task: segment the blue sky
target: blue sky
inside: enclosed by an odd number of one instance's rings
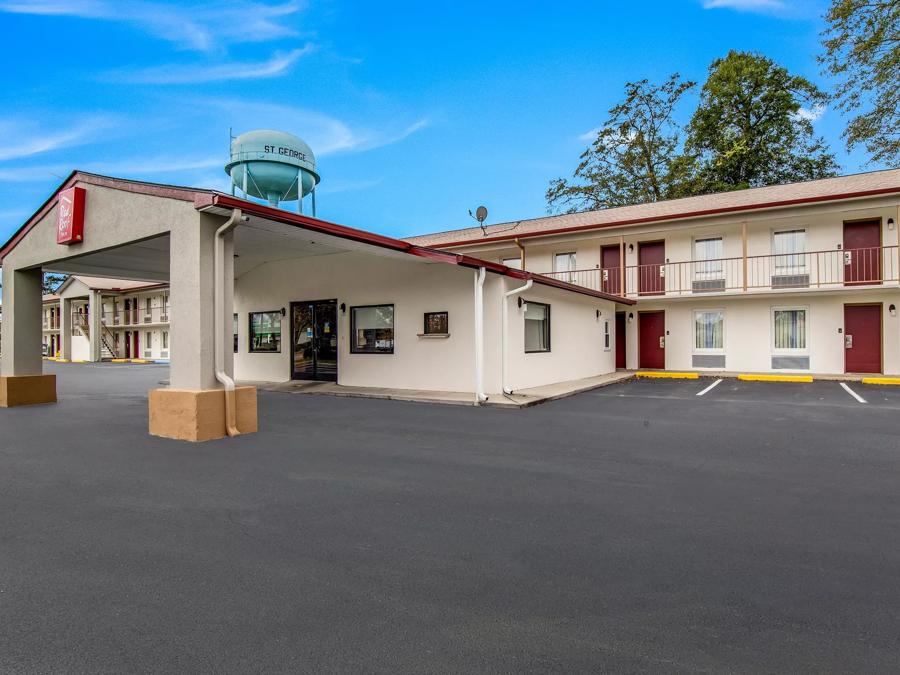
[[[158,0],[0,0],[0,18],[8,57],[1,79],[4,101],[0,121],[0,239],[4,242],[73,168],[153,181],[229,189],[222,166],[228,155],[228,129],[276,128],[303,136],[317,155],[320,175],[319,216],[340,223],[400,236],[471,225],[466,210],[487,204],[491,222],[540,216],[546,212],[544,193],[550,178],[570,175],[589,136],[620,97],[625,82],[646,77],[659,81],[675,70],[702,83],[709,61],[734,49],[758,51],[826,87],[815,60],[826,2],[818,0],[669,0],[633,2],[381,2],[226,0],[215,2],[165,2]],[[847,155],[839,138],[844,120],[827,108],[814,123],[836,152],[844,174],[872,168],[862,151]],[[686,119],[695,101],[690,99],[679,113]]]

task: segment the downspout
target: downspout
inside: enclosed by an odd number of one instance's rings
[[[525,249],[524,245],[520,242],[519,238],[515,238],[514,242],[520,250],[520,265],[521,265],[520,269],[524,271],[526,268],[526,258]]]
[[[507,387],[507,353],[508,331],[508,305],[507,300],[511,297],[517,295],[530,289],[533,285],[533,279],[529,278],[525,285],[505,292],[501,310],[502,318],[501,345],[501,378],[502,390],[504,394],[511,394],[512,390]]]
[[[225,371],[225,361],[226,335],[223,329],[225,318],[224,306],[225,302],[224,257],[224,237],[246,219],[239,208],[235,208],[226,222],[215,232],[214,253],[214,310],[215,374],[216,378],[225,388],[225,409],[226,431],[229,437],[240,435],[236,425],[235,382]]]
[[[484,392],[484,331],[483,290],[486,273],[485,267],[479,267],[475,273],[474,284],[474,309],[475,313],[474,322],[475,344],[474,348],[475,384],[475,404],[479,405],[488,399]]]

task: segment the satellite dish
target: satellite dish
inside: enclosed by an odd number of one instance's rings
[[[482,205],[482,206],[477,207],[475,214],[476,219],[479,223],[483,223],[487,219],[488,212],[486,207]]]

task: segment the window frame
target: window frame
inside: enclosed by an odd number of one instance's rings
[[[774,276],[791,276],[809,274],[808,245],[808,228],[805,226],[796,226],[777,229],[772,228],[771,235],[771,245],[772,263],[771,274]],[[803,232],[803,250],[798,252],[784,253],[778,253],[776,250],[776,237],[780,234],[796,233],[797,232]],[[798,256],[802,261],[801,265],[779,264],[779,258],[783,258],[789,260],[793,256]]]
[[[449,311],[435,311],[433,312],[424,312],[423,319],[423,335],[427,335],[446,336],[450,334],[449,327]],[[442,332],[435,332],[429,331],[429,316],[444,315],[445,319],[446,330]]]
[[[348,310],[350,314],[350,341],[349,348],[351,354],[376,355],[394,355],[396,346],[396,308],[394,303],[379,303],[375,304],[350,306]],[[358,349],[356,345],[356,323],[355,310],[360,309],[378,308],[381,307],[391,307],[392,311],[392,332],[391,347],[390,351],[363,351]]]
[[[703,355],[724,355],[727,338],[727,313],[725,307],[710,307],[712,308],[693,309],[691,314],[692,322],[692,354]],[[697,314],[711,313],[714,312],[720,312],[722,316],[722,348],[700,348],[696,346],[697,342]]]
[[[267,310],[248,313],[248,353],[267,354],[280,354],[282,351],[282,338],[283,328],[280,322],[279,326],[278,350],[265,350],[253,348],[253,318],[255,315],[268,314],[278,314],[284,320],[281,309],[277,310]]]
[[[691,240],[691,250],[693,273],[693,280],[700,281],[715,281],[724,280],[726,275],[725,264],[725,239],[724,235],[718,234],[708,234],[710,235],[693,236]],[[703,241],[710,241],[717,240],[721,242],[721,257],[717,258],[703,259],[697,257],[696,243]],[[714,270],[704,270],[703,267],[711,263],[718,263],[718,269]]]
[[[521,255],[518,256],[501,257],[499,262],[503,265],[512,269],[522,270],[522,262]],[[510,265],[508,261],[515,261],[516,265]]]
[[[239,313],[234,311],[233,316],[233,336],[234,344],[233,346],[235,354],[239,353]]]
[[[552,336],[551,305],[548,303],[544,303],[535,301],[523,300],[526,308],[523,312],[523,348],[525,354],[544,353],[550,353],[552,349]],[[525,326],[525,322],[528,320],[525,315],[527,313],[527,305],[532,305],[530,304],[546,307],[547,311],[546,316],[546,322],[547,326],[546,331],[546,349],[529,350],[525,343],[526,339]]]
[[[810,311],[808,305],[782,305],[770,307],[770,320],[769,324],[770,332],[770,350],[772,356],[810,356]],[[805,312],[805,332],[804,339],[805,347],[801,348],[777,348],[776,345],[775,313],[779,311],[801,311]]]
[[[611,351],[611,347],[612,343],[610,329],[610,322],[608,319],[604,319],[604,351],[606,352]]]

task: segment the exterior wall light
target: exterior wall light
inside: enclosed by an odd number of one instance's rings
[[[631,243],[628,245],[628,249],[629,253],[633,253],[634,249],[634,245],[635,244]]]
[[[632,312],[630,312],[628,316],[628,322],[631,323],[633,322],[634,318],[634,313]]]
[[[598,318],[599,319],[601,315],[601,312],[598,308],[596,311],[596,318]]]
[[[895,317],[897,313],[896,305],[892,303],[889,307],[889,312],[892,317]]]
[[[893,218],[889,218],[887,222],[888,228],[889,230],[893,230],[894,228],[894,220]]]
[[[526,302],[520,295],[517,299],[517,304],[519,308],[525,307],[527,303]]]
[[[346,303],[341,303],[340,306],[340,310],[342,314],[345,314],[346,312]]]
[[[281,311],[281,313],[282,317],[286,316],[286,308],[282,307],[280,311]]]

